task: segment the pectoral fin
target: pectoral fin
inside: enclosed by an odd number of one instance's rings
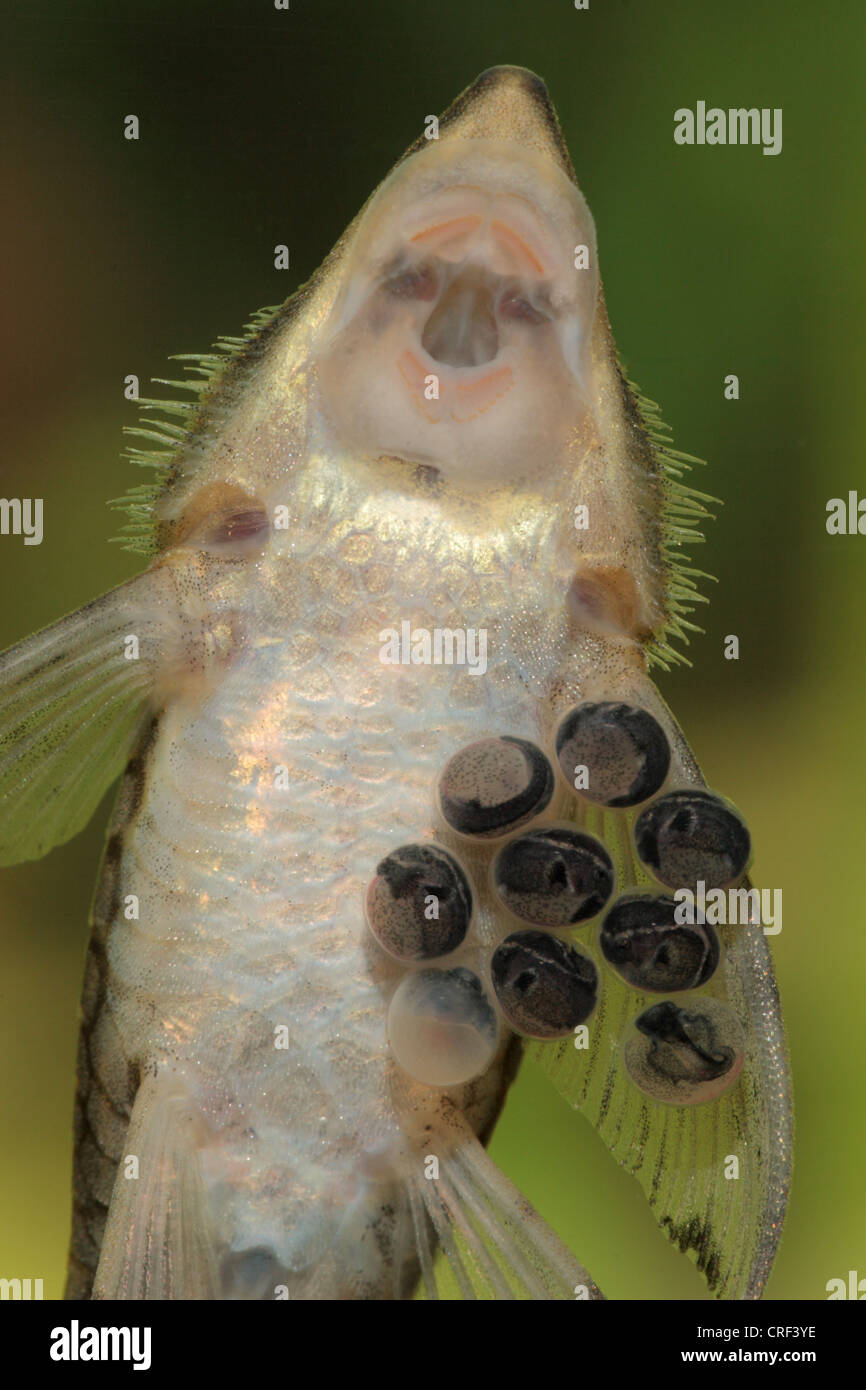
[[[759,1299],[769,1275],[784,1220],[791,1166],[792,1108],[784,1038],[771,956],[760,922],[718,925],[722,963],[709,962],[707,984],[700,970],[683,994],[662,983],[664,973],[676,975],[676,942],[657,953],[643,988],[609,965],[600,936],[596,946],[603,983],[599,1007],[588,1028],[586,1048],[569,1038],[558,1043],[532,1043],[529,1050],[570,1103],[587,1115],[620,1163],[637,1177],[661,1226],[676,1245],[696,1262],[715,1296],[733,1299]],[[635,827],[653,799],[634,809],[614,810],[581,803],[580,825],[603,841],[615,860],[620,894],[642,889],[671,893],[648,872],[636,850]],[[635,671],[631,687],[616,694],[650,713],[664,729],[671,751],[669,787],[684,788],[683,821],[706,785],[675,720],[646,675]],[[635,927],[637,977],[651,958],[645,928]],[[743,1040],[741,1051],[733,1042],[734,1030]],[[747,877],[739,885],[744,894],[750,886]]]
[[[13,647],[0,657],[0,866],[40,857],[81,830],[123,768],[149,711],[149,696],[169,641],[166,576],[157,569],[147,572]]]

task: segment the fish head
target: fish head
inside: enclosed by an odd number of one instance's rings
[[[338,289],[319,335],[315,353],[324,416],[343,446],[365,457],[389,456],[434,468],[448,481],[468,491],[521,481],[537,484],[576,436],[593,434],[591,343],[599,296],[595,230],[592,216],[575,180],[546,89],[539,78],[519,68],[497,68],[481,75],[431,129],[437,138],[422,136],[379,187],[347,235]]]
[[[544,82],[523,68],[499,67],[482,74],[418,139],[381,183],[313,277],[247,341],[209,391],[200,423],[176,462],[156,509],[165,545],[212,554],[216,564],[266,555],[276,577],[288,554],[323,554],[334,541],[334,526],[350,518],[357,527],[387,523],[404,534],[404,560],[447,542],[463,563],[477,545],[500,545],[506,568],[532,574],[541,590],[527,603],[572,625],[644,639],[664,619],[656,470],[637,407],[620,369],[604,302],[593,219],[573,170]]]

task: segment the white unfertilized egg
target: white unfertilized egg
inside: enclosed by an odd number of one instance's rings
[[[399,1065],[420,1083],[441,1087],[462,1084],[483,1073],[496,1055],[500,1026],[498,1013],[488,1000],[478,976],[462,966],[450,969],[428,968],[409,974],[398,987],[390,1003],[387,1024],[390,1046]]]

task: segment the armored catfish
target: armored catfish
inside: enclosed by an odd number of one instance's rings
[[[190,360],[183,397],[147,402],[136,459],[156,472],[127,497],[126,541],[150,558],[144,573],[0,658],[0,857],[5,864],[43,854],[81,829],[112,782],[122,776],[95,903],[82,1006],[69,1297],[183,1299],[406,1299],[415,1296],[600,1299],[599,1287],[489,1159],[484,1148],[525,1047],[642,1184],[658,1219],[722,1297],[760,1297],[782,1227],[790,1158],[790,1098],[772,966],[759,920],[715,927],[676,915],[677,888],[734,889],[749,907],[749,832],[735,807],[709,789],[647,670],[674,661],[699,593],[684,547],[698,538],[708,499],[682,482],[689,462],[620,368],[601,289],[595,231],[542,81],[522,68],[486,71],[397,163],[312,279],[282,307],[259,312],[246,334]],[[738,1156],[740,1180],[725,1180],[728,1155]]]

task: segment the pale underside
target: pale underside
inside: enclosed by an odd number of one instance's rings
[[[492,844],[458,836],[436,811],[436,778],[462,746],[495,734],[532,741],[556,766],[555,728],[579,701],[624,701],[658,720],[672,753],[666,788],[702,786],[697,765],[647,674],[648,656],[665,665],[695,601],[695,574],[681,550],[706,512],[651,405],[635,396],[619,367],[598,274],[595,232],[541,82],[517,68],[485,73],[386,180],[309,285],[221,362],[201,358],[201,410],[164,405],[182,424],[161,424],[158,484],[134,493],[132,543],[160,549],[144,575],[7,653],[0,662],[0,860],[37,856],[79,830],[128,760],[96,902],[83,1005],[70,1296],[106,1298],[403,1298],[440,1291],[436,1249],[445,1253],[463,1297],[598,1298],[601,1291],[483,1152],[518,1059],[520,1043],[503,1023],[492,1064],[465,1085],[440,1089],[413,1080],[391,1054],[386,1010],[405,969],[381,951],[364,923],[364,896],[382,858],[403,844],[435,841],[461,859],[477,902],[468,939],[449,963],[473,970],[490,994],[490,951],[515,925],[491,894]],[[747,1037],[745,1066],[722,1098],[686,1106],[657,1103],[639,1092],[623,1066],[623,1036],[648,999],[605,968],[592,922],[572,934],[597,965],[602,989],[585,1050],[565,1040],[531,1044],[542,1065],[641,1183],[659,1220],[721,1297],[759,1298],[779,1239],[791,1163],[790,1096],[772,967],[759,925],[724,929],[724,963],[702,992],[729,1005]],[[540,824],[583,824],[602,838],[617,866],[617,891],[651,882],[633,854],[633,811],[594,811],[560,775]],[[404,629],[485,632],[487,668],[382,661],[383,634]]]

